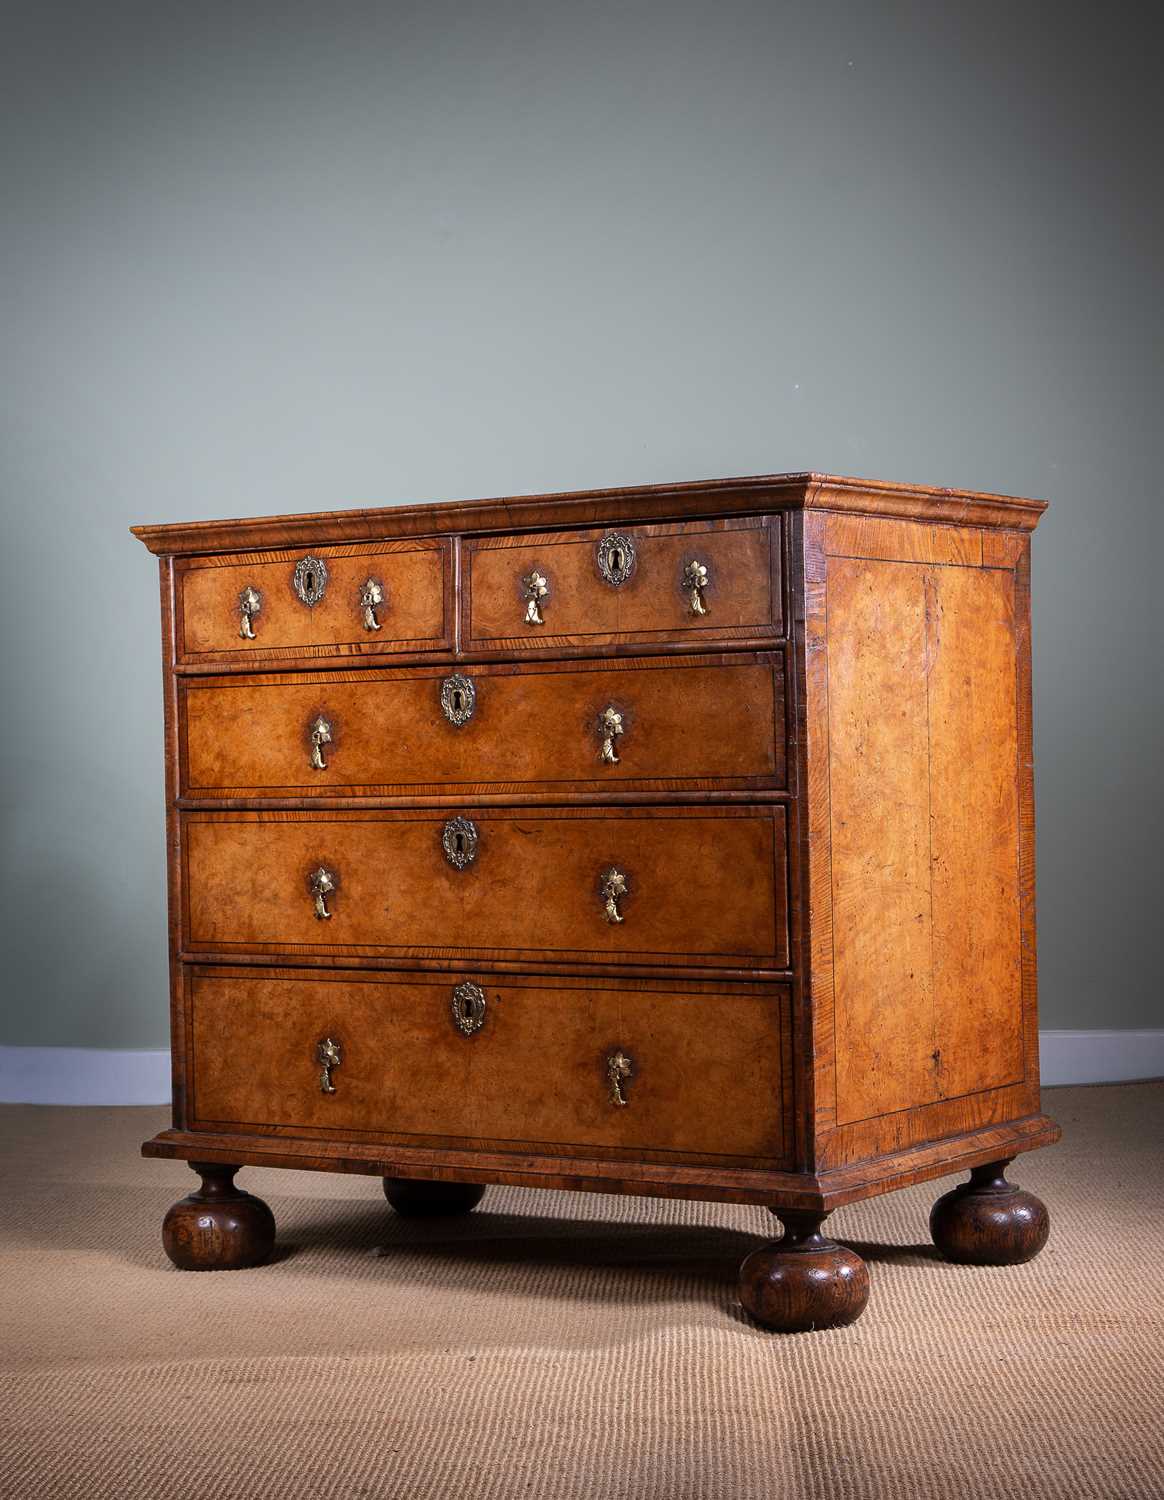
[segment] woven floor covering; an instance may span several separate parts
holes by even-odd
[[[158,1227],[167,1205],[196,1185],[184,1164],[140,1160],[138,1143],[166,1123],[164,1110],[0,1108],[4,1150],[0,1346],[0,1495],[22,1499],[348,1497],[694,1500],[879,1497],[1097,1497],[1164,1496],[1164,1083],[1046,1091],[1045,1107],[1065,1128],[1061,1146],[1018,1159],[1012,1175],[1050,1205],[1052,1238],[1039,1260],[1019,1268],[957,1268],[938,1259],[928,1241],[927,1210],[946,1180],[839,1210],[830,1225],[869,1261],[874,1289],[865,1316],[850,1329],[789,1337],[760,1331],[736,1308],[735,1269],[775,1222],[758,1209],[493,1187],[476,1213],[452,1222],[400,1221],[385,1204],[378,1179],[246,1169],[239,1180],[272,1204],[279,1226],[278,1259],[263,1269],[228,1273],[179,1273],[163,1258]]]

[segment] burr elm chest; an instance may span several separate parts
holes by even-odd
[[[951,1259],[1008,1264],[1037,1254],[1048,1233],[1044,1206],[1004,1178],[1008,1161],[1059,1136],[1040,1109],[1036,1018],[1029,624],[1029,540],[1041,502],[804,474],[466,503],[134,529],[160,560],[164,657],[174,1125],[143,1146],[146,1155],[189,1160],[203,1185],[166,1215],[164,1246],[179,1267],[255,1265],[272,1250],[271,1211],[232,1181],[244,1164],[373,1174],[401,1214],[468,1212],[490,1182],[718,1200],[772,1209],[785,1231],[743,1262],[740,1297],[757,1320],[784,1331],[852,1321],[869,1295],[864,1262],[820,1231],[833,1208],[909,1184],[969,1169],[930,1217],[936,1243]]]

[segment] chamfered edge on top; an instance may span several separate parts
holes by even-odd
[[[132,526],[130,530],[155,555],[182,555],[259,548],[293,547],[303,542],[347,542],[596,525],[618,522],[695,519],[707,514],[747,514],[773,509],[825,509],[894,518],[1032,532],[1047,505],[1046,501],[971,491],[857,479],[814,472],[804,472],[645,486],[499,497],[486,499],[267,516],[229,520]]]

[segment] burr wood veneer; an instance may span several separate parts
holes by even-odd
[[[134,529],[160,560],[165,671],[174,1119],[143,1151],[190,1161],[204,1185],[167,1215],[164,1243],[177,1264],[195,1269],[256,1264],[274,1236],[266,1206],[232,1186],[242,1164],[376,1174],[401,1213],[469,1211],[493,1182],[750,1202],[780,1216],[786,1234],[747,1257],[739,1281],[745,1307],[768,1327],[790,1330],[852,1321],[869,1295],[864,1263],[820,1233],[826,1215],[843,1203],[968,1168],[972,1178],[935,1208],[931,1230],[949,1258],[1013,1264],[1038,1252],[1047,1234],[1046,1209],[1002,1175],[1013,1156],[1058,1138],[1038,1103],[1029,632],[1029,541],[1041,502],[802,475],[456,504]]]

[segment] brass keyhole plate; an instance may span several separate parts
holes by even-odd
[[[635,544],[629,536],[619,533],[609,533],[598,543],[597,556],[598,570],[605,581],[615,587],[620,587],[627,582],[634,573],[637,559]]]
[[[467,722],[474,713],[476,701],[476,688],[471,679],[461,673],[455,673],[443,680],[440,692],[441,709],[447,719],[455,726],[459,726]]]
[[[486,1011],[486,999],[484,990],[473,982],[465,981],[454,987],[451,1007],[454,1023],[463,1036],[469,1037],[478,1032],[484,1024]]]
[[[457,816],[447,821],[442,832],[442,846],[446,859],[456,869],[463,870],[473,862],[477,855],[478,841],[478,832],[474,823],[468,818]]]
[[[294,590],[300,601],[312,608],[322,600],[327,586],[328,578],[328,569],[323,560],[307,554],[296,563],[292,581]]]

